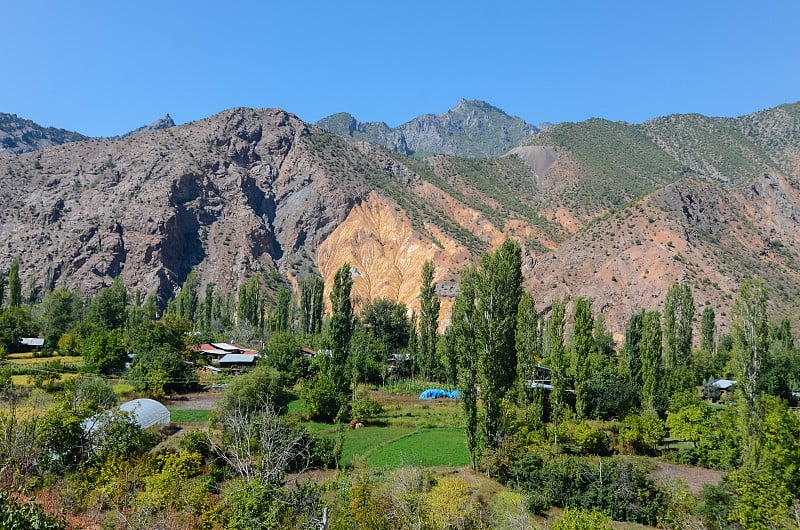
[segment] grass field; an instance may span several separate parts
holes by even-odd
[[[395,468],[411,465],[430,466],[460,467],[470,464],[459,401],[450,400],[421,401],[414,395],[418,392],[389,394],[374,391],[370,392],[370,397],[379,401],[384,408],[384,412],[368,422],[367,426],[357,429],[344,428],[344,442],[340,464],[347,466],[361,460],[370,467]],[[337,436],[337,425],[303,421],[304,426],[311,434],[333,437]],[[303,400],[297,399],[290,402],[287,407],[288,414],[301,418],[308,412]]]
[[[206,424],[208,423],[211,411],[210,410],[188,409],[168,409],[170,412],[171,422],[179,424],[188,423],[202,423]]]

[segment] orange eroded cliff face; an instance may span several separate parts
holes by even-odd
[[[353,268],[353,287],[351,295],[356,310],[363,304],[382,297],[405,303],[410,310],[420,311],[418,298],[421,281],[421,271],[423,263],[428,260],[438,261],[437,256],[445,252],[429,241],[420,237],[412,228],[409,220],[403,211],[373,191],[361,204],[354,207],[346,218],[319,247],[317,257],[317,266],[325,282],[326,292],[330,292],[336,271],[346,262]],[[437,278],[440,273],[437,262]],[[325,304],[330,305],[326,296]]]

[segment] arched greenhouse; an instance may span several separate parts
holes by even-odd
[[[133,400],[120,405],[119,410],[131,413],[137,423],[142,429],[146,429],[155,425],[169,425],[170,421],[170,412],[165,406],[157,401],[150,399],[143,398]]]

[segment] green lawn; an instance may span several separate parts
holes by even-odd
[[[190,409],[168,409],[170,412],[171,422],[179,424],[188,423],[208,423],[211,411],[210,410]]]
[[[470,464],[466,442],[465,429],[451,428],[443,429],[425,429],[376,448],[368,454],[366,459],[368,466],[392,468],[414,465],[419,466],[437,466],[462,467]]]

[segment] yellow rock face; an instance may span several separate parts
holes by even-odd
[[[411,310],[420,311],[418,298],[421,280],[422,264],[429,259],[437,262],[437,254],[441,252],[432,242],[424,240],[413,231],[411,224],[404,212],[373,191],[363,203],[353,208],[348,216],[318,248],[317,264],[325,283],[326,292],[330,292],[336,271],[347,261],[353,269],[353,287],[351,295],[356,311],[363,304],[382,297],[405,303]],[[326,296],[325,304],[330,304]]]

